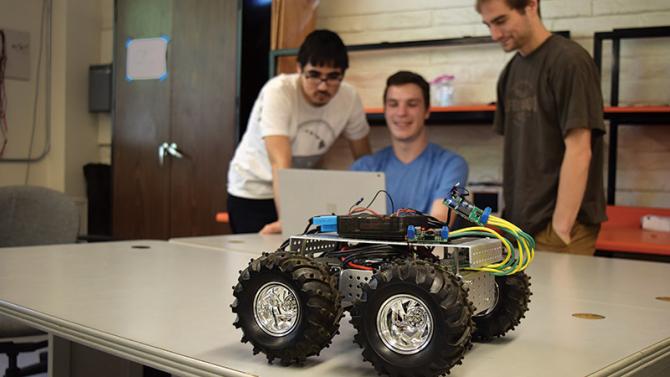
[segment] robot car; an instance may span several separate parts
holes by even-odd
[[[277,359],[282,365],[301,364],[307,357],[319,354],[338,332],[340,319],[347,310],[356,333],[353,340],[362,348],[363,358],[371,363],[379,373],[392,376],[434,376],[447,373],[462,360],[473,341],[483,341],[502,336],[519,324],[528,308],[530,293],[529,277],[523,272],[533,259],[535,243],[533,238],[508,221],[491,215],[489,207],[482,210],[466,200],[467,191],[455,186],[443,203],[473,225],[457,230],[450,230],[446,223],[412,209],[392,210],[391,216],[374,213],[367,207],[352,208],[347,215],[313,216],[303,234],[290,237],[277,250],[253,259],[241,273],[234,288],[235,301],[231,306],[237,317],[234,325],[243,331],[242,342],[252,343],[254,353],[263,352],[270,362]]]

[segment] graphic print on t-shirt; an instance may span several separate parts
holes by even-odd
[[[505,104],[505,110],[511,117],[512,125],[524,124],[532,114],[537,111],[537,98],[532,86],[527,80],[520,80],[518,81],[513,81],[507,92],[507,98]]]
[[[330,124],[322,119],[314,119],[302,123],[297,126],[297,131],[296,136],[292,143],[293,162],[293,166],[299,168],[312,168],[327,151],[328,147],[334,143],[336,136]]]

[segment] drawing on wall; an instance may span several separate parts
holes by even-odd
[[[126,78],[128,81],[139,80],[150,80],[154,79],[163,80],[167,79],[167,47],[170,40],[168,36],[164,35],[159,37],[151,38],[128,39],[126,43],[127,53]]]

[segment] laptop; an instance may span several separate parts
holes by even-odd
[[[282,226],[282,235],[286,237],[303,233],[308,223],[309,218],[320,215],[344,215],[348,213],[350,208],[360,201],[357,206],[367,206],[379,190],[385,190],[385,174],[380,172],[367,172],[305,169],[280,169],[278,173],[279,202]],[[381,192],[369,208],[379,213],[386,213],[386,196]]]

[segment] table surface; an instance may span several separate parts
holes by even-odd
[[[55,334],[110,353],[181,375],[207,376],[222,375],[295,376],[376,376],[373,367],[362,360],[361,351],[353,342],[354,330],[347,315],[341,322],[341,334],[334,338],[332,345],[301,367],[285,367],[267,364],[264,354],[252,355],[251,345],[239,343],[241,332],[232,325],[234,318],[229,306],[233,300],[232,291],[240,269],[244,268],[259,245],[268,246],[276,241],[258,236],[219,236],[220,244],[247,245],[246,251],[200,246],[186,246],[184,242],[142,241],[0,249],[0,313],[9,314]],[[507,336],[490,343],[476,343],[460,365],[452,369],[451,376],[475,376],[490,375],[551,376],[584,375],[597,372],[609,365],[615,368],[628,364],[637,353],[654,345],[666,353],[670,343],[670,303],[655,298],[670,295],[670,264],[543,253],[538,253],[528,272],[531,277],[533,295],[529,311],[519,327]],[[573,318],[572,313],[592,313],[606,316],[602,321]]]
[[[219,250],[228,250],[237,251],[259,255],[263,252],[271,252],[276,250],[282,243],[285,239],[282,235],[278,234],[266,235],[261,235],[257,233],[244,234],[217,236],[208,236],[192,237],[174,238],[169,240],[170,242],[184,245],[208,248]]]

